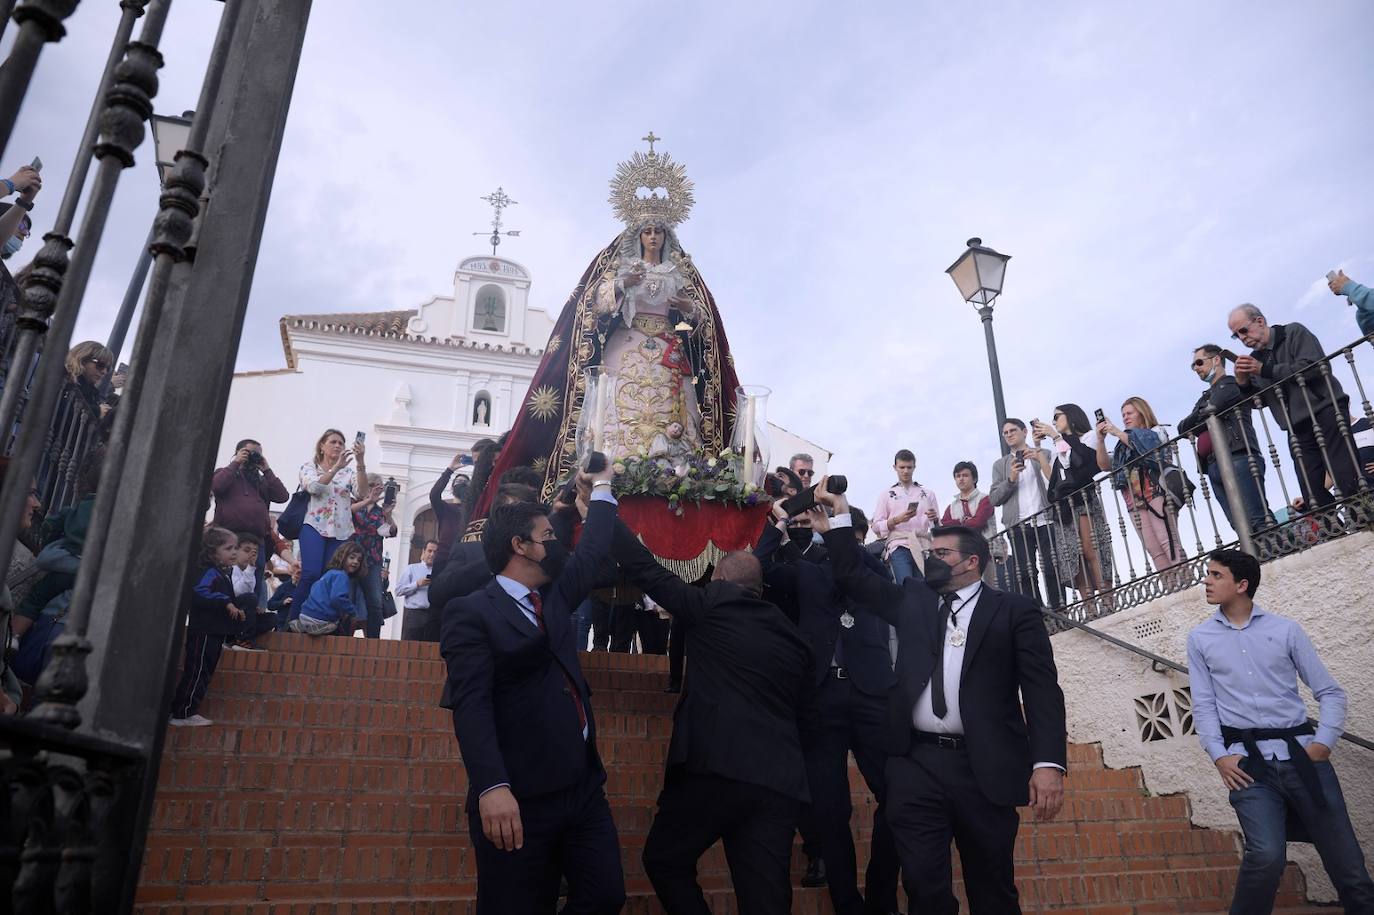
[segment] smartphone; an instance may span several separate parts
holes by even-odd
[[[355,433],[355,442],[365,442],[365,432],[360,430]]]
[[[910,511],[916,511],[919,506],[918,502],[913,501],[908,503],[907,510]]]
[[[1095,418],[1098,424],[1106,421],[1106,418],[1104,412],[1101,408],[1097,408],[1094,412]]]
[[[41,158],[37,156],[31,161],[31,167],[36,171],[42,172],[43,164]]]
[[[1335,280],[1339,272],[1335,270],[1330,270],[1326,275],[1326,279],[1330,282]]]

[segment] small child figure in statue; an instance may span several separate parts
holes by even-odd
[[[665,468],[680,466],[691,457],[692,450],[684,440],[684,425],[675,421],[670,423],[653,439],[648,456]]]

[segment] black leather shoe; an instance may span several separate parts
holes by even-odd
[[[806,871],[801,881],[802,887],[809,888],[825,887],[828,883],[824,861],[817,857],[810,857],[808,862]]]

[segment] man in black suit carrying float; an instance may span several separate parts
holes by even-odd
[[[909,579],[900,586],[864,567],[851,527],[846,498],[827,492],[824,479],[816,489],[816,501],[833,509],[834,518],[815,512],[812,525],[823,533],[839,590],[898,629],[897,685],[889,692],[888,722],[891,756],[888,761],[886,811],[913,911],[941,915],[960,911],[952,889],[951,838],[959,848],[966,891],[973,915],[1020,912],[1014,878],[1013,853],[1019,822],[1017,806],[1031,805],[1040,821],[1054,818],[1062,805],[1066,750],[1066,714],[1049,638],[1038,607],[1030,599],[990,588],[980,580],[990,554],[985,538],[962,527],[935,528],[925,567],[925,580]]]

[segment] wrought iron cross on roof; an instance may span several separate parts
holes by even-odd
[[[493,249],[493,256],[495,256],[503,235],[509,237],[520,237],[520,230],[502,231],[502,211],[509,206],[516,205],[517,201],[510,198],[500,186],[497,191],[493,193],[480,198],[491,205],[494,209],[489,239]],[[475,232],[474,235],[487,235],[487,232]]]

